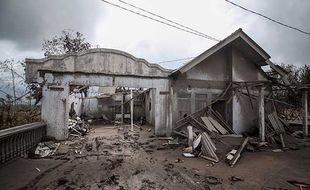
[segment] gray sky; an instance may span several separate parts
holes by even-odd
[[[174,59],[196,56],[211,47],[215,42],[183,32],[124,11],[104,3],[99,0],[6,0],[0,0],[0,60],[11,58],[19,60],[26,58],[38,58],[43,57],[41,46],[43,40],[59,34],[62,29],[71,29],[83,33],[89,42],[95,46],[98,45],[103,48],[112,48],[125,51],[135,56],[144,58],[150,62],[157,62]],[[273,61],[279,63],[289,63],[297,65],[310,64],[310,36],[302,34],[290,29],[283,27],[240,9],[222,0],[198,0],[194,1],[166,0],[147,1],[143,0],[126,0],[126,1],[173,20],[196,29],[202,32],[219,39],[224,38],[239,28],[241,28],[271,55]],[[231,0],[234,2],[293,26],[310,32],[310,0],[305,0],[294,1],[290,0],[262,0],[258,1],[252,0]],[[167,68],[178,68],[183,62],[161,64]],[[116,0],[109,1],[125,6]]]

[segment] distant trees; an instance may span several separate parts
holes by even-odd
[[[86,41],[83,34],[79,32],[74,32],[70,30],[62,30],[61,35],[59,36],[54,36],[52,39],[46,40],[45,39],[42,45],[42,49],[44,52],[44,56],[57,55],[59,55],[67,53],[74,53],[85,50],[89,49],[92,45],[90,43]]]
[[[299,86],[305,84],[310,84],[310,66],[308,65],[306,65],[299,67],[296,66],[291,64],[281,64],[281,67],[288,72],[288,78],[289,82],[293,85]]]
[[[0,73],[1,71],[0,80],[2,82],[0,85],[0,126],[13,126],[16,121],[15,109],[18,101],[30,94],[28,86],[25,82],[25,79],[23,74],[24,66],[23,62],[17,61],[12,60],[14,59],[8,59],[0,62]]]

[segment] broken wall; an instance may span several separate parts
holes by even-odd
[[[131,88],[150,88],[154,89],[154,116],[155,134],[161,136],[171,134],[172,124],[170,107],[170,80],[168,77],[173,70],[165,69],[156,64],[149,64],[146,60],[137,58],[127,53],[118,50],[104,49],[97,48],[84,51],[77,53],[58,56],[52,56],[41,59],[26,59],[26,81],[29,83],[34,82],[43,83],[47,86],[52,85],[69,87],[70,85],[83,86],[103,86],[112,87],[125,86]],[[57,121],[47,118],[48,122],[47,128],[52,130],[58,126]],[[48,102],[58,102],[57,97],[53,97],[50,100],[44,99],[42,100]],[[65,121],[61,130],[66,130],[68,121]],[[48,113],[50,108],[43,107],[42,112]],[[67,138],[66,134],[63,134],[62,139]],[[68,97],[64,100],[68,101]]]

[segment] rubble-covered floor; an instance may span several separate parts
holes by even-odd
[[[220,141],[214,140],[220,161],[214,164],[202,158],[186,158],[182,156],[182,149],[187,146],[183,144],[175,145],[166,145],[167,140],[159,140],[153,135],[154,131],[150,126],[143,126],[141,130],[135,127],[135,133],[129,132],[127,127],[123,128],[111,126],[95,125],[85,139],[78,139],[61,142],[56,154],[48,159],[28,159],[18,158],[0,166],[0,189],[68,189],[129,189],[133,190],[162,189],[260,189],[299,189],[286,182],[292,180],[310,183],[310,139],[299,140],[300,143],[293,145],[300,150],[288,150],[284,152],[274,153],[269,149],[258,152],[243,152],[240,159],[233,169],[224,162],[225,155],[232,149],[239,146],[244,138],[224,137]],[[230,181],[233,176],[241,179],[243,181]]]

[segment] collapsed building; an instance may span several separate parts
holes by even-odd
[[[140,117],[145,117],[146,121],[154,126],[155,135],[162,136],[170,136],[184,119],[191,117],[196,113],[208,107],[212,108],[225,122],[232,132],[239,134],[244,133],[258,127],[261,140],[265,141],[265,112],[264,97],[267,92],[266,88],[271,82],[262,67],[270,64],[270,56],[243,31],[239,29],[177,70],[166,69],[156,64],[152,64],[143,59],[137,58],[123,51],[108,49],[92,49],[81,52],[57,56],[52,56],[41,59],[26,59],[26,82],[31,83],[37,83],[42,85],[42,119],[47,123],[47,135],[62,140],[68,137],[68,127],[69,112],[73,108],[78,115],[84,114],[101,117],[103,113],[108,119],[113,120],[119,118],[123,119],[132,117],[136,120]],[[96,86],[103,89],[104,93],[96,97],[76,96],[73,89],[81,89],[90,86]],[[123,106],[131,101],[133,111]],[[128,90],[117,92],[116,88],[123,88]],[[136,89],[135,94],[129,93],[131,89]]]

